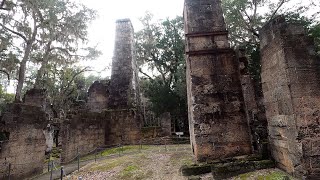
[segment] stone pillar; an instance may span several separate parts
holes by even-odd
[[[221,6],[219,0],[185,0],[184,15],[185,22],[186,44],[188,101],[189,121],[189,126],[192,146],[196,157],[199,162],[209,161],[251,153],[251,145],[248,126],[245,115],[243,99],[240,80],[239,65],[235,53],[230,47],[228,41],[226,27]]]
[[[135,107],[139,104],[138,78],[136,61],[134,57],[134,30],[130,20],[128,19],[124,19],[116,21],[116,31],[115,44],[114,55],[112,63],[112,69],[110,89],[109,108],[114,109],[125,109]]]
[[[285,17],[278,17],[262,28],[261,33],[262,78],[263,91],[265,99],[266,113],[268,121],[269,137],[272,154],[279,167],[294,175],[303,179],[320,179],[320,90],[320,60],[316,55],[314,48],[313,40],[305,34],[306,32],[302,25],[292,24],[286,23]]]

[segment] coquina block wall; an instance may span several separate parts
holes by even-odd
[[[200,162],[208,162],[213,160],[241,155],[250,154],[252,151],[248,125],[244,110],[244,104],[241,86],[239,68],[239,64],[234,52],[230,47],[228,40],[228,34],[224,20],[220,0],[185,0],[184,15],[186,39],[186,53],[187,75],[188,99],[189,122],[191,141],[196,158]]]
[[[0,131],[1,135],[6,134],[5,140],[0,143],[0,179],[7,176],[5,175],[8,173],[9,163],[11,164],[10,172],[11,176],[11,179],[23,179],[43,172],[43,165],[45,158],[46,142],[45,137],[43,133],[43,129],[46,128],[46,116],[44,112],[41,107],[32,106],[23,104],[13,104],[11,107],[9,112],[4,113],[3,117],[0,121]]]
[[[306,35],[306,32],[302,25],[286,23],[285,17],[278,17],[262,28],[261,33],[262,79],[269,133],[269,137],[272,154],[279,167],[300,178],[307,179],[320,179],[320,78],[320,60],[316,55],[314,48],[313,40]]]
[[[74,112],[74,114],[68,114],[68,119],[64,121],[61,127],[62,148],[61,161],[63,163],[67,163],[73,160],[77,157],[78,153],[81,155],[85,155],[89,153],[93,153],[95,149],[101,147],[105,145],[105,126],[106,122],[104,113],[93,112],[89,112],[86,110],[81,110]]]

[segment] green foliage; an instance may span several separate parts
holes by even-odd
[[[45,82],[50,71],[65,67],[70,67],[81,60],[92,59],[100,55],[100,52],[91,47],[82,47],[87,41],[88,32],[87,31],[89,23],[96,17],[96,12],[88,8],[81,4],[70,1],[62,0],[7,0],[4,5],[7,11],[0,11],[0,24],[1,30],[0,37],[1,41],[0,48],[1,59],[0,63],[6,65],[2,71],[8,73],[15,71],[18,75],[18,84],[16,92],[16,100],[20,100],[23,87],[26,79],[31,79],[37,88],[49,88]],[[34,66],[41,65],[36,74],[27,67],[27,62],[29,66]],[[80,49],[83,54],[78,54]]]
[[[167,19],[154,22],[152,14],[148,13],[140,20],[144,26],[142,30],[136,33],[137,58],[139,66],[139,70],[142,76],[141,88],[144,95],[146,97],[151,101],[151,110],[157,115],[167,112],[170,112],[171,116],[177,119],[177,122],[186,128],[187,110],[186,85],[185,70],[184,47],[183,21],[182,17],[177,17],[174,19]]]
[[[0,116],[7,108],[8,104],[13,102],[14,98],[14,94],[10,94],[5,92],[2,86],[0,84]]]
[[[262,27],[272,19],[278,15],[283,14],[285,15],[288,22],[302,24],[310,31],[310,35],[315,39],[317,50],[319,52],[320,36],[320,29],[317,22],[320,14],[318,10],[313,14],[307,11],[312,8],[315,8],[315,4],[309,2],[305,4],[292,4],[292,1],[284,0],[269,1],[269,0],[225,0],[221,2],[224,13],[229,32],[229,37],[232,46],[240,46],[245,47],[249,63],[249,70],[254,79],[260,81],[260,75],[261,71],[259,45],[260,43],[259,36],[259,29]]]
[[[310,36],[314,38],[315,45],[316,49],[318,55],[320,55],[320,23],[317,24],[313,25],[312,25],[309,31],[310,32]]]

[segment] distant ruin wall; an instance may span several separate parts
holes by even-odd
[[[267,120],[265,112],[265,108],[263,102],[264,100],[262,92],[262,88],[260,83],[258,79],[254,79],[250,73],[248,68],[249,64],[247,57],[245,55],[245,49],[238,48],[237,53],[237,57],[240,64],[240,69],[242,90],[243,94],[245,107],[245,111],[250,130],[252,144],[253,152],[261,155],[265,158],[268,158],[269,154],[268,145],[268,129]]]
[[[13,104],[10,109],[10,112],[6,112],[3,117],[0,121],[0,133],[6,133],[8,136],[0,144],[0,178],[5,177],[5,173],[8,173],[9,163],[11,164],[11,179],[23,179],[43,172],[43,165],[45,158],[46,142],[43,130],[46,126],[46,118],[45,114],[40,107],[31,106],[20,104]]]
[[[106,117],[105,134],[106,132],[106,145],[127,144],[134,144],[138,143],[141,137],[141,118],[137,111],[133,109],[130,109],[126,110],[115,110],[105,111]]]
[[[313,40],[307,36],[304,28],[300,25],[286,23],[284,17],[279,17],[266,25],[261,31],[262,78],[264,96],[269,129],[269,137],[272,154],[279,167],[301,178],[308,179],[320,179],[320,174],[320,96],[320,59],[316,57],[314,49]]]
[[[78,153],[81,155],[85,155],[94,151],[96,148],[104,146],[105,140],[105,114],[103,113],[88,112],[83,110],[84,111],[79,111],[68,115],[70,119],[64,121],[61,127],[61,132],[62,150],[61,159],[62,163],[67,163],[75,159]]]
[[[189,117],[190,137],[196,158],[199,162],[208,162],[213,160],[251,153],[251,144],[248,125],[244,111],[244,104],[240,81],[239,64],[237,61],[235,53],[230,47],[228,41],[226,27],[224,21],[222,9],[219,0],[209,0],[205,1],[193,0],[185,0],[184,17],[185,21],[186,45],[187,82],[188,92],[188,105]]]
[[[105,81],[100,81],[102,82],[96,81],[90,86],[90,87],[88,91],[88,100],[87,105],[90,111],[95,112],[100,112],[105,109],[107,109],[108,100],[109,92],[109,82]]]

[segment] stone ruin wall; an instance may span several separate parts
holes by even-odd
[[[248,125],[244,111],[244,104],[240,80],[239,65],[234,51],[230,47],[228,42],[227,33],[222,11],[219,0],[186,0],[184,12],[186,40],[187,77],[188,97],[188,103],[190,135],[194,152],[197,160],[201,162],[208,162],[213,160],[252,153],[251,142]]]
[[[88,108],[91,112],[101,112],[102,110],[107,109],[108,100],[109,92],[109,83],[108,81],[104,81],[98,82],[100,81],[95,81],[90,87],[88,91],[88,100],[87,104]]]
[[[0,121],[0,132],[5,132],[9,133],[9,141],[0,142],[0,179],[4,179],[8,171],[8,163],[12,164],[11,165],[11,179],[22,179],[34,175],[43,173],[43,165],[45,158],[46,142],[43,130],[46,126],[46,116],[44,111],[39,107],[22,104],[13,104],[10,109],[10,111],[5,113]]]
[[[106,123],[104,113],[90,112],[86,110],[80,110],[73,113],[69,113],[66,120],[63,123],[60,131],[62,139],[62,146],[61,163],[67,163],[75,159],[78,153],[81,155],[85,155],[94,152],[95,148],[101,147],[105,145],[105,125]]]
[[[128,144],[137,144],[141,138],[141,134],[140,129],[141,131],[140,116],[135,109],[130,109],[128,110],[117,110],[105,111],[107,119],[107,122],[105,127],[106,135],[106,145]]]
[[[262,157],[267,158],[269,157],[268,141],[268,137],[267,120],[265,112],[264,101],[262,90],[262,88],[259,82],[253,78],[253,77],[249,72],[248,68],[249,66],[249,62],[245,54],[245,49],[238,48],[236,52],[237,52],[237,57],[240,64],[239,65],[242,90],[244,99],[245,109],[247,120],[249,126],[249,130],[251,135],[252,147],[254,153],[262,155]]]
[[[310,179],[319,179],[320,175],[320,97],[320,58],[316,57],[312,38],[307,37],[305,30],[302,26],[293,24],[286,23],[284,17],[279,17],[266,25],[261,31],[262,78],[264,96],[265,100],[266,113],[268,120],[269,137],[272,154],[279,167],[301,178]]]

